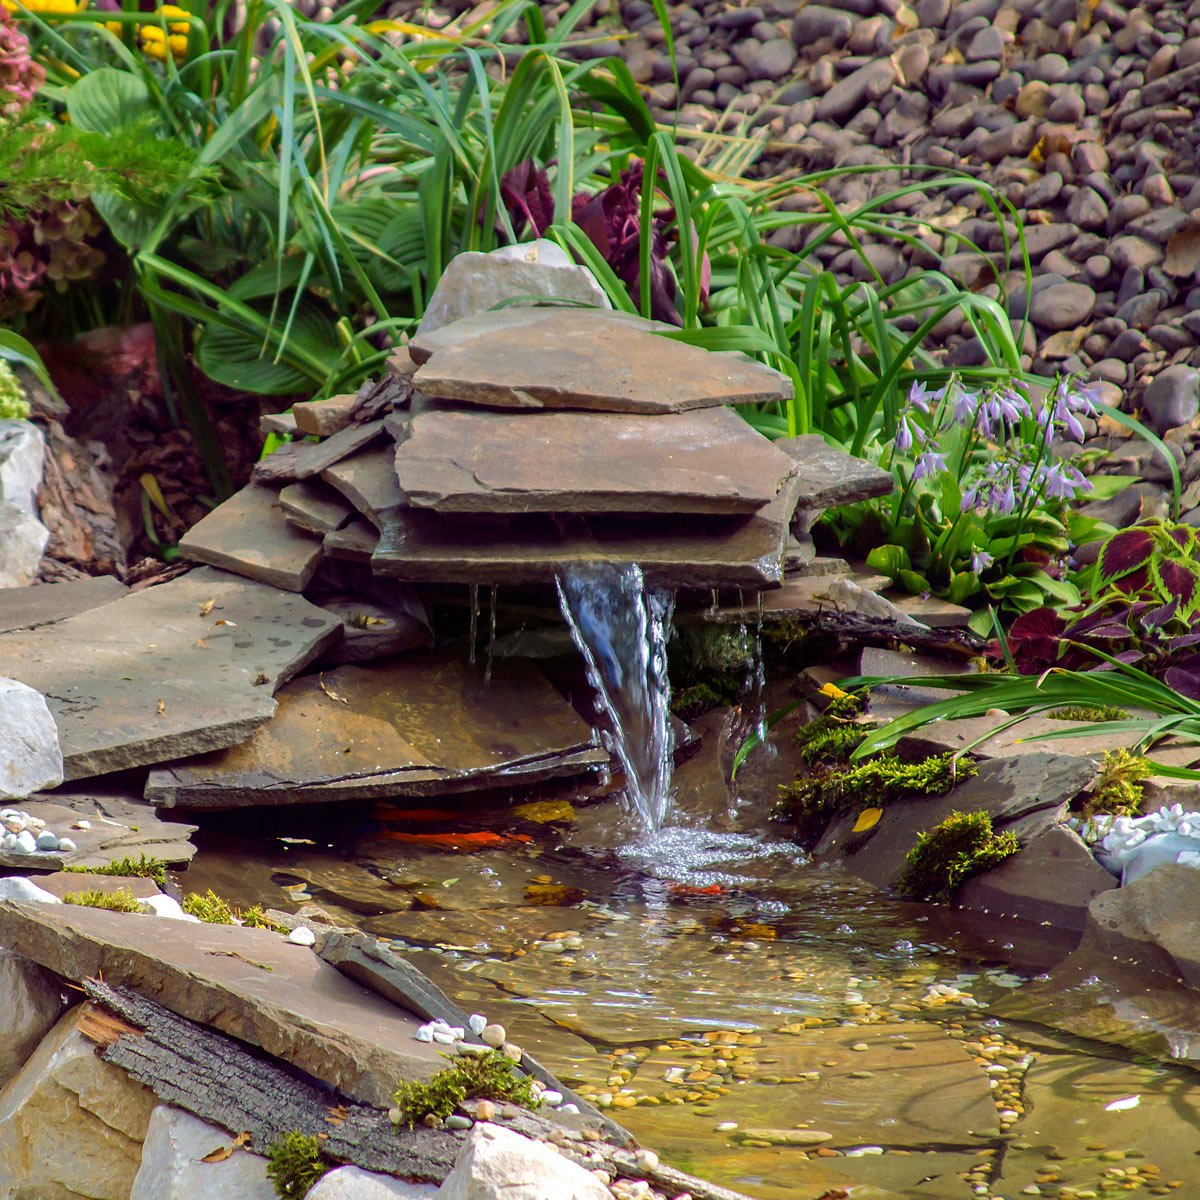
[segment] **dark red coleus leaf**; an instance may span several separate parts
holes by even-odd
[[[554,202],[548,175],[544,169],[535,166],[532,160],[526,160],[505,174],[500,180],[500,197],[507,210],[514,229],[520,235],[528,225],[536,236],[540,237],[554,221]]]
[[[1176,614],[1180,603],[1178,599],[1172,599],[1169,603],[1152,608],[1140,617],[1140,623],[1146,631],[1157,631],[1167,624]]]
[[[1167,593],[1176,599],[1177,603],[1187,604],[1192,600],[1200,583],[1200,577],[1194,569],[1182,563],[1166,560],[1159,565],[1159,573]]]
[[[1053,609],[1044,606],[1021,615],[1013,623],[1008,633],[1008,645],[1019,670],[1023,673],[1031,673],[1057,661],[1063,642],[1063,634],[1066,628],[1066,620]]]
[[[1099,573],[1108,582],[1125,576],[1148,563],[1153,553],[1154,541],[1149,531],[1144,529],[1132,528],[1118,533],[1108,540],[1101,549],[1098,562]]]
[[[1164,675],[1164,681],[1179,694],[1190,699],[1200,700],[1200,674],[1178,667],[1168,667]]]

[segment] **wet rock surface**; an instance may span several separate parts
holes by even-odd
[[[66,779],[76,779],[240,742],[274,714],[273,688],[311,661],[340,628],[336,619],[298,596],[208,567],[42,628],[0,634],[0,663],[5,673],[43,693],[57,725]]]

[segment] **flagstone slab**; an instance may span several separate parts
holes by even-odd
[[[251,483],[204,517],[180,540],[179,549],[185,558],[229,571],[288,591],[299,592],[308,584],[320,561],[323,546],[320,539],[295,529],[284,519],[278,505],[278,494],[270,488]]]
[[[414,415],[410,437],[395,448],[395,478],[411,504],[443,512],[698,513],[746,513],[766,506],[798,469],[797,464],[730,409],[721,408],[663,415],[561,411],[530,413],[519,417],[500,411],[434,408]]]
[[[66,780],[164,761],[241,742],[275,713],[274,689],[313,660],[340,631],[340,620],[299,596],[211,568],[201,568],[164,584],[137,592],[46,628],[0,633],[0,673],[42,691],[58,726]]]
[[[355,509],[338,492],[320,479],[309,479],[288,484],[279,492],[279,508],[289,524],[298,530],[323,537],[347,524],[354,517]]]
[[[312,478],[343,459],[369,445],[383,433],[383,421],[377,420],[349,426],[319,442],[293,442],[282,446],[255,465],[253,477],[256,481],[278,485],[283,483]]]
[[[65,905],[1,902],[0,907],[0,944],[72,981],[102,977],[109,985],[126,986],[154,999],[173,1012],[256,1046],[357,1100],[386,1107],[399,1080],[429,1077],[445,1064],[437,1046],[415,1040],[420,1019],[346,977],[305,947],[290,944],[279,934],[266,930],[199,923],[186,925],[163,917]]]
[[[303,434],[321,437],[329,437],[350,426],[360,399],[356,393],[345,393],[322,400],[301,402],[294,405],[293,412],[297,429]]]
[[[326,535],[324,542],[325,551],[330,557],[370,565],[380,540],[379,531],[363,517],[356,517],[345,526]],[[422,576],[415,576],[413,580],[420,580]]]
[[[0,632],[50,624],[114,601],[126,593],[127,587],[114,576],[99,576],[62,583],[0,589]]]
[[[388,795],[447,793],[578,771],[607,762],[607,755],[593,747],[591,729],[541,676],[507,664],[494,664],[490,682],[485,683],[483,671],[448,653],[411,655],[366,666],[352,665],[294,681],[279,691],[277,716],[243,744],[152,771],[144,794],[156,804],[219,807],[375,798]]]
[[[322,473],[322,478],[377,528],[381,528],[388,514],[405,504],[405,495],[397,481],[394,463],[395,451],[391,446],[366,450],[333,466]]]
[[[97,814],[85,817],[78,809],[58,802],[57,793],[45,799],[32,798],[20,803],[21,810],[44,820],[48,828],[61,838],[70,838],[77,847],[72,851],[41,851],[24,855],[0,850],[0,867],[23,870],[58,871],[65,867],[105,867],[120,859],[147,856],[172,864],[187,864],[195,854],[195,848],[188,839],[197,830],[195,825],[160,821],[148,806],[132,820],[117,820]],[[88,827],[80,828],[81,819]]]
[[[635,322],[614,322],[609,315],[590,310],[531,309],[538,319],[503,323],[491,312],[489,332],[477,332],[471,317],[441,329],[443,335],[463,335],[438,349],[414,375],[414,387],[428,396],[485,406],[522,409],[574,409],[642,413],[668,413],[718,405],[789,400],[793,392],[787,377],[740,354],[711,352],[660,335]]]
[[[895,482],[891,473],[828,444],[821,435],[813,434],[777,440],[774,445],[797,463],[800,482],[797,505],[800,510],[821,510],[889,494],[894,490]]]
[[[663,515],[650,520],[608,514],[599,516],[531,514],[502,519],[484,515],[472,518],[409,508],[396,510],[384,524],[371,562],[375,574],[410,581],[501,585],[547,583],[575,564],[639,562],[649,585],[668,588],[773,587],[783,579],[783,557],[792,502],[790,481],[774,501],[750,516]]]

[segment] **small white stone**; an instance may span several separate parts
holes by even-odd
[[[53,833],[47,830],[44,830],[37,835],[35,846],[38,851],[53,851],[58,849],[60,844],[59,838]]]
[[[722,1133],[731,1132],[737,1130],[738,1126],[737,1122],[728,1121],[720,1123],[715,1126],[715,1131]]]
[[[489,1024],[480,1032],[481,1040],[491,1047],[498,1049],[503,1046],[506,1040],[506,1030],[504,1026],[497,1024]]]
[[[514,1062],[519,1064],[523,1056],[523,1050],[517,1045],[510,1043],[505,1043],[503,1047],[503,1053]]]
[[[0,840],[0,847],[7,851],[12,851],[15,847],[17,835],[7,831]]]
[[[62,903],[61,899],[39,887],[30,880],[23,877],[0,878],[0,900],[29,901],[58,904]]]
[[[482,1015],[477,1013],[471,1015],[468,1021],[468,1025],[472,1032],[477,1036],[481,1036],[484,1032],[488,1025],[488,1020]]]
[[[184,913],[179,904],[171,897],[164,895],[156,895],[140,901],[143,905],[147,906],[155,915],[169,919],[198,923],[198,918],[190,914]]]
[[[432,1034],[433,1040],[439,1044],[452,1045],[458,1040],[453,1033],[442,1029],[435,1029]]]
[[[36,852],[36,840],[27,829],[16,836],[15,842],[12,848],[13,852],[20,854],[31,854]]]
[[[85,819],[78,820],[80,821],[75,822],[73,827],[79,830],[91,830],[91,822]]]
[[[480,1043],[473,1043],[472,1042],[458,1042],[455,1047],[457,1053],[461,1055],[479,1055],[491,1052],[491,1048],[484,1044]]]
[[[433,1029],[428,1025],[423,1025],[417,1029],[415,1036],[416,1040],[427,1043],[432,1043],[433,1039]]]
[[[76,843],[71,838],[62,838],[58,840],[57,850],[61,853],[67,854],[72,853],[77,849]]]
[[[473,1123],[471,1119],[465,1116],[458,1114],[452,1114],[445,1119],[445,1128],[452,1130],[465,1130],[471,1128]]]
[[[638,1168],[644,1171],[652,1171],[657,1169],[660,1164],[659,1156],[654,1151],[647,1149],[639,1149],[635,1154],[635,1161]]]
[[[580,1111],[579,1106],[569,1103],[568,1104],[564,1104],[557,1110],[564,1115],[578,1115]]]
[[[299,926],[289,934],[287,939],[290,943],[302,946],[310,947],[316,944],[316,934],[306,926]]]
[[[541,1103],[549,1107],[557,1107],[563,1103],[563,1096],[561,1092],[553,1089],[547,1089],[542,1091],[539,1098]]]

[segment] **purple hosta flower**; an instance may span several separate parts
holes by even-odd
[[[944,472],[948,469],[945,457],[939,450],[935,442],[930,441],[915,462],[912,478],[914,482],[935,474]]]
[[[1084,442],[1086,434],[1077,414],[1092,416],[1096,414],[1095,403],[1098,394],[1087,388],[1076,386],[1070,378],[1060,379],[1055,391],[1052,412],[1053,419],[1075,442]],[[1048,404],[1047,411],[1051,411]]]
[[[1079,470],[1060,462],[1042,465],[1039,474],[1039,482],[1042,488],[1044,497],[1049,500],[1072,500],[1082,491],[1090,490],[1092,484]]]
[[[975,551],[971,557],[971,570],[976,574],[980,574],[994,563],[994,557],[989,553],[985,551]]]
[[[935,390],[927,389],[923,381],[914,380],[909,390],[908,399],[909,405],[924,414],[928,414],[932,403],[939,402],[945,394],[946,390],[945,386]]]
[[[955,389],[951,412],[951,421],[955,424],[963,426],[969,425],[974,422],[980,399],[979,393],[971,391],[959,385]]]
[[[971,484],[964,494],[961,504],[961,511],[984,508],[1003,515],[1013,512],[1017,505],[1017,494],[1016,481],[1020,476],[1019,466],[1010,461],[1002,460],[988,462],[981,477]]]
[[[1014,424],[1023,418],[1030,417],[1032,413],[1027,400],[1014,387],[1009,386],[992,391],[985,399],[979,410],[978,425],[979,431],[988,435],[994,434],[1005,424]]]
[[[912,450],[915,440],[913,426],[906,415],[902,415],[899,420],[895,441],[896,450],[906,454]],[[916,434],[919,438],[919,428]]]

